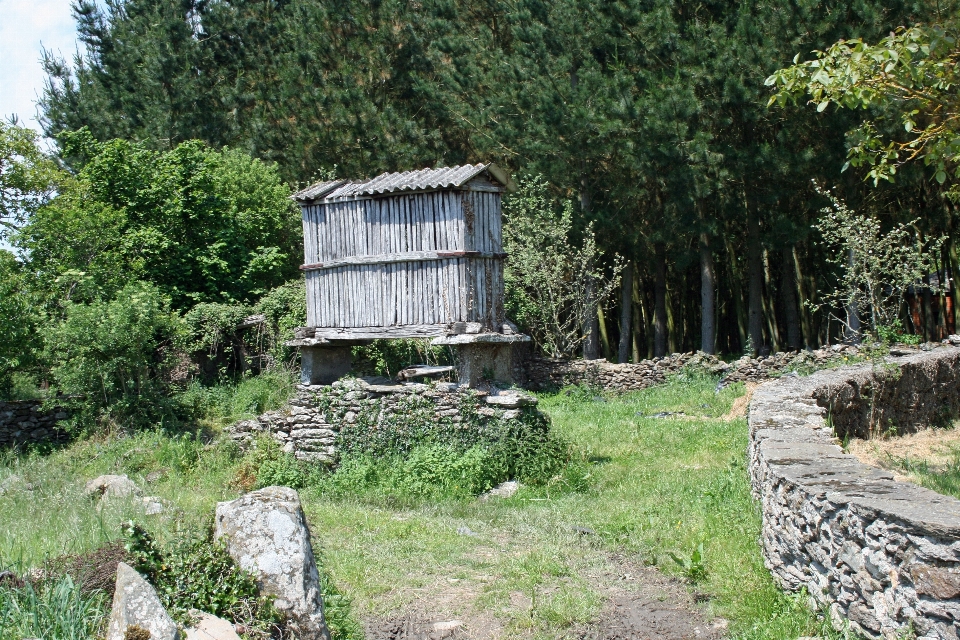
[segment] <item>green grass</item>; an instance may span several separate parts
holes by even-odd
[[[99,636],[105,624],[104,616],[108,613],[105,596],[100,592],[86,596],[68,576],[56,581],[35,588],[29,584],[19,588],[0,588],[0,640],[21,640],[25,638],[39,638],[61,640],[87,640]]]
[[[960,450],[952,449],[953,458],[946,465],[931,465],[927,461],[905,458],[891,457],[892,465],[910,476],[913,481],[922,486],[943,494],[960,498]]]
[[[606,578],[619,560],[655,565],[666,573],[687,579],[689,588],[704,596],[709,613],[727,618],[733,639],[793,640],[802,635],[834,636],[799,597],[779,593],[763,565],[759,544],[760,518],[757,504],[751,499],[745,462],[747,431],[745,419],[722,419],[743,388],[739,385],[714,394],[714,379],[680,376],[666,385],[616,398],[575,390],[541,397],[540,407],[551,416],[556,431],[573,445],[579,481],[522,488],[513,498],[482,501],[461,496],[397,502],[332,491],[325,480],[301,491],[317,550],[338,593],[357,616],[390,616],[427,602],[447,616],[495,620],[505,638],[558,638],[572,626],[595,620],[603,605]],[[102,473],[127,473],[149,493],[166,499],[174,506],[161,516],[143,520],[160,540],[209,523],[215,502],[239,496],[229,485],[241,463],[232,448],[153,432],[136,435],[84,441],[48,455],[8,455],[0,460],[0,482],[14,472],[35,487],[32,491],[16,490],[0,496],[0,562],[34,566],[53,554],[83,552],[119,535],[119,523],[142,507],[130,501],[99,511],[81,495],[84,481]],[[146,474],[165,468],[165,478],[147,485]],[[686,414],[660,419],[645,417],[663,411]],[[232,400],[216,406],[236,407]]]

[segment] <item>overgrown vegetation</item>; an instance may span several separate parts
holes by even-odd
[[[936,272],[936,258],[946,240],[945,236],[923,239],[916,232],[916,220],[885,230],[877,217],[857,215],[832,193],[818,187],[817,192],[829,200],[831,205],[821,210],[822,215],[816,226],[823,236],[824,243],[832,252],[830,259],[841,275],[835,289],[824,292],[821,305],[833,309],[840,309],[846,313],[842,316],[831,313],[833,319],[843,325],[848,339],[859,340],[861,336],[861,317],[867,320],[866,332],[888,344],[906,338],[902,321],[905,296],[909,289],[919,296],[924,290],[939,294],[939,285],[928,282],[927,275]],[[914,334],[921,328],[913,326]]]
[[[476,450],[463,460],[436,446],[414,450],[394,465],[366,465],[358,456],[338,482],[337,475],[309,479],[299,489],[328,586],[327,615],[332,622],[342,612],[343,638],[360,638],[357,619],[388,616],[415,597],[439,603],[453,600],[445,614],[461,619],[479,612],[497,617],[505,637],[558,637],[575,624],[586,624],[601,611],[606,577],[632,571],[615,563],[656,564],[664,573],[697,580],[695,588],[711,612],[730,620],[729,636],[738,640],[791,640],[803,634],[837,638],[825,622],[807,610],[803,598],[782,595],[764,568],[758,542],[761,516],[750,494],[744,459],[747,433],[743,418],[724,418],[742,386],[715,392],[716,379],[688,374],[666,385],[619,397],[588,393],[542,395],[539,406],[550,415],[557,437],[570,444],[573,476],[524,486],[510,499],[474,500],[452,480],[474,481],[483,450]],[[42,566],[47,557],[96,549],[117,538],[123,521],[138,520],[163,549],[177,549],[178,541],[203,539],[216,501],[232,499],[247,488],[234,483],[248,460],[227,443],[149,431],[80,441],[48,455],[7,454],[0,462],[0,513],[0,565]],[[147,519],[136,502],[116,502],[98,511],[81,495],[84,480],[106,472],[126,474],[173,507]],[[673,418],[649,417],[671,411]]]
[[[190,611],[196,609],[243,625],[249,629],[248,636],[268,638],[282,633],[282,618],[266,597],[260,596],[254,577],[238,567],[228,553],[224,542],[212,540],[212,526],[195,539],[180,539],[163,546],[157,544],[152,535],[141,526],[133,522],[126,522],[123,527],[128,549],[133,556],[136,570],[144,575],[156,590],[165,609],[180,625],[189,625],[191,621]]]

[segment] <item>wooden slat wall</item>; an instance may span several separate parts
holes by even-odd
[[[481,322],[492,330],[503,322],[503,267],[501,259],[466,257],[379,264],[365,264],[306,271],[308,326],[338,328],[444,324],[457,321]],[[357,256],[424,251],[473,251],[502,253],[500,205],[501,195],[498,191],[456,191],[450,190],[310,205],[303,208],[305,264],[314,264]]]

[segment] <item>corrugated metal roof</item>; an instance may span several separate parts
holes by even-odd
[[[461,186],[483,172],[489,172],[493,178],[501,182],[506,174],[492,163],[438,168],[433,168],[397,173],[385,173],[365,181],[338,180],[317,183],[293,195],[293,199],[302,203],[314,202],[321,199],[330,200],[403,191],[417,191]]]

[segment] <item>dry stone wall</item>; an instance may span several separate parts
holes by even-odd
[[[268,434],[277,441],[285,452],[293,454],[299,460],[331,466],[337,463],[337,437],[344,427],[357,424],[358,420],[366,420],[372,428],[414,407],[419,411],[426,411],[425,419],[480,429],[485,419],[517,420],[524,409],[536,405],[536,398],[509,390],[482,390],[452,383],[390,383],[385,380],[356,378],[337,381],[330,385],[302,385],[284,409],[264,413],[254,420],[242,421],[231,426],[231,436],[244,447],[259,434]]]
[[[67,440],[68,436],[63,430],[58,428],[57,422],[65,419],[69,416],[64,410],[58,407],[51,410],[44,411],[40,400],[34,401],[18,401],[0,402],[0,448],[46,442]]]
[[[847,358],[857,357],[859,351],[854,347],[843,345],[812,351],[786,352],[755,358],[745,356],[731,363],[724,362],[715,356],[700,352],[676,353],[666,357],[644,360],[638,363],[615,364],[602,360],[566,360],[542,358],[530,355],[515,359],[520,363],[514,376],[527,388],[538,390],[581,384],[616,392],[635,391],[666,382],[667,377],[685,370],[695,370],[721,376],[721,386],[741,382],[761,382],[796,370],[801,372],[840,364]]]
[[[840,448],[833,427],[839,435],[862,435],[870,432],[871,419],[880,419],[882,428],[896,427],[899,433],[911,432],[955,415],[960,385],[960,349],[942,346],[927,353],[889,359],[882,365],[865,365],[822,371],[807,377],[786,377],[758,387],[750,405],[750,468],[753,490],[762,503],[762,543],[766,564],[780,585],[795,592],[805,588],[814,605],[828,609],[836,626],[846,624],[868,638],[915,637],[924,640],[960,638],[960,501],[894,478],[890,473],[863,464]]]

